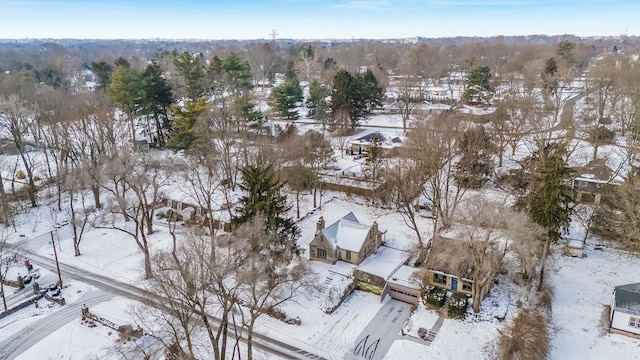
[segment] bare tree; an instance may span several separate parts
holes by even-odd
[[[402,217],[405,223],[416,235],[418,241],[416,245],[422,251],[428,247],[428,242],[429,236],[425,236],[425,231],[419,227],[418,222],[419,211],[420,211],[419,199],[427,180],[424,173],[416,162],[411,157],[403,156],[385,166],[381,171],[382,187],[377,194],[384,204],[390,204]]]
[[[473,300],[472,307],[475,313],[480,312],[480,305],[487,293],[495,277],[503,266],[503,259],[510,249],[509,243],[537,241],[536,237],[540,232],[540,228],[532,224],[524,213],[514,211],[504,204],[496,204],[480,198],[465,204],[466,208],[460,215],[460,231],[457,240],[438,238],[435,242],[428,260],[428,267],[446,266],[462,276],[467,276],[472,281],[471,290]]]
[[[6,227],[0,227],[0,295],[2,296],[4,311],[7,311],[7,306],[4,287],[7,276],[8,271],[13,267],[18,265],[22,259],[19,255],[19,250],[10,247],[10,244],[7,242],[8,234]]]
[[[242,266],[238,267],[237,281],[240,285],[239,300],[245,307],[248,315],[244,322],[247,329],[247,348],[248,360],[253,360],[253,341],[254,327],[258,318],[264,314],[276,314],[280,305],[293,300],[300,290],[307,288],[312,288],[314,278],[310,268],[300,256],[289,257],[293,254],[282,256],[273,256],[273,246],[277,243],[275,234],[265,233],[265,219],[258,215],[254,219],[240,227],[234,234],[234,242],[242,243],[246,251],[242,260]],[[275,253],[281,254],[281,250]]]
[[[465,193],[466,189],[455,184],[457,149],[456,140],[464,130],[463,120],[452,113],[446,113],[431,124],[418,124],[414,130],[409,133],[407,148],[416,163],[423,173],[422,178],[427,179],[422,195],[428,201],[434,220],[433,224],[434,234],[450,225],[452,217]]]
[[[321,67],[318,56],[317,51],[310,47],[307,49],[303,49],[294,63],[294,70],[301,80],[306,81],[309,85],[313,79],[319,78],[320,74]]]
[[[172,166],[166,162],[162,162],[149,153],[140,153],[128,154],[122,153],[111,159],[106,171],[114,182],[113,186],[102,185],[104,189],[111,193],[112,197],[107,211],[103,212],[103,217],[93,227],[116,229],[129,235],[134,239],[144,256],[145,280],[152,277],[150,250],[147,236],[153,234],[153,222],[155,211],[155,205],[161,197],[161,190],[167,181],[165,170]],[[122,215],[124,223],[117,221],[116,215]]]
[[[35,105],[31,104],[14,94],[9,95],[0,97],[0,127],[8,133],[16,148],[21,159],[26,173],[27,187],[27,194],[32,207],[37,207],[37,202],[36,197],[37,191],[33,171],[35,166],[34,161],[30,155],[30,145],[27,138],[32,134],[35,119],[36,111]]]

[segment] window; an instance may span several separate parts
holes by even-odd
[[[630,316],[629,322],[629,326],[631,327],[640,328],[640,317],[638,317]]]
[[[178,202],[177,205],[177,210],[180,211],[182,210],[182,203]]]
[[[472,290],[471,284],[466,282],[463,282],[462,285],[462,289],[463,291],[467,291],[471,292]]]
[[[446,275],[440,274],[434,274],[434,282],[439,284],[443,284],[443,285],[447,283],[447,279]]]
[[[196,216],[201,216],[202,214],[202,208],[198,207],[197,209],[196,207]]]
[[[351,260],[351,251],[347,250],[346,251],[346,258],[347,260]]]
[[[317,257],[320,258],[324,258],[326,259],[327,254],[325,249],[317,248]]]
[[[167,207],[172,208],[173,206],[173,201],[171,200],[167,200]]]

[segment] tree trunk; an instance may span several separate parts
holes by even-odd
[[[91,188],[93,195],[95,203],[95,208],[97,209],[101,209],[102,207],[100,200],[100,190],[99,186],[94,184],[94,185],[91,186]]]
[[[22,149],[19,148],[21,158],[25,167],[25,171],[27,172],[28,182],[28,194],[30,202],[32,207],[37,207],[36,196],[36,191],[37,191],[33,177],[32,169],[31,168]]]
[[[541,261],[540,275],[539,282],[537,290],[541,291],[543,287],[544,277],[545,265],[550,246],[551,238],[550,236],[547,236],[545,243]]]
[[[3,213],[2,218],[2,222],[5,226],[9,226],[9,214],[6,195],[4,189],[4,182],[0,174],[0,201],[2,205],[2,211]]]
[[[314,185],[313,196],[313,208],[316,208],[317,206],[316,198],[317,192],[317,182],[315,187]]]
[[[253,329],[255,321],[255,318],[252,318],[249,323],[248,327],[247,328],[247,360],[253,360],[252,342],[253,334]]]
[[[7,309],[7,305],[4,290],[4,279],[0,279],[0,293],[2,297],[3,301],[4,310],[5,312],[9,309]]]
[[[76,218],[74,206],[73,196],[73,192],[71,190],[70,193],[70,201],[71,221],[71,225],[73,228],[73,240],[74,252],[75,256],[77,256],[81,255],[79,246],[80,242],[80,239],[78,235]]]

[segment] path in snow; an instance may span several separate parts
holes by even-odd
[[[395,340],[401,336],[401,329],[411,312],[411,305],[397,300],[391,300],[381,308],[376,315],[356,339],[356,342],[344,356],[344,360],[357,360],[361,359],[372,360],[376,360],[383,359],[385,355]]]
[[[75,319],[79,319],[81,315],[81,309],[85,303],[89,307],[105,301],[111,300],[114,296],[99,290],[85,293],[77,302],[63,306],[57,311],[45,317],[40,321],[37,321],[26,327],[6,340],[0,343],[0,359],[16,359],[19,355],[57,330]]]

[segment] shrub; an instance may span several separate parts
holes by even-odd
[[[16,179],[20,180],[24,180],[26,177],[24,171],[21,170],[17,172],[15,178],[16,176]]]
[[[499,331],[498,343],[499,359],[509,360],[513,359],[526,360],[540,360],[547,359],[550,351],[550,329],[548,325],[549,320],[542,311],[527,309],[522,309],[512,322]]]
[[[447,308],[448,312],[448,316],[452,318],[464,318],[467,308],[468,298],[467,300],[467,295],[458,292],[454,292],[449,300]]]
[[[134,340],[140,338],[143,334],[143,330],[139,328],[135,329],[134,329],[132,325],[126,324],[128,325],[123,325],[118,327],[117,331],[119,335],[121,341],[125,341],[123,342]]]
[[[447,290],[442,288],[437,287],[433,287],[428,293],[427,295],[427,299],[426,300],[427,304],[431,305],[437,308],[439,308],[443,306],[446,300],[446,298]]]

